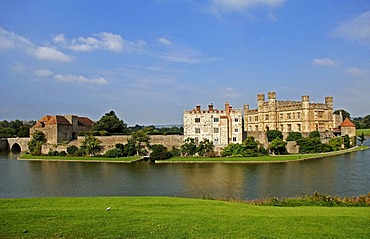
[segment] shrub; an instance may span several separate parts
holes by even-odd
[[[268,142],[270,142],[276,138],[278,138],[283,139],[283,135],[281,131],[277,130],[268,130],[267,133]]]
[[[289,132],[288,137],[287,136],[286,141],[298,141],[298,140],[303,138],[301,133],[297,132]]]
[[[152,145],[151,148],[152,152],[150,154],[150,159],[153,160],[163,160],[168,159],[172,157],[171,153],[169,152],[168,151],[166,147],[160,144],[155,144],[157,145]]]
[[[329,144],[332,148],[333,151],[336,151],[341,149],[343,141],[342,137],[334,137],[330,139],[329,140]]]
[[[279,154],[277,155],[284,154],[286,153],[286,149],[285,147],[287,143],[281,139],[279,138],[275,138],[275,139],[271,141],[270,146],[270,148],[274,154]]]
[[[76,155],[77,151],[78,151],[78,147],[74,145],[70,146],[68,146],[67,149],[67,153],[70,155]]]
[[[109,150],[105,153],[105,155],[106,157],[111,158],[116,158],[120,157],[120,150],[118,149],[111,149]]]
[[[312,131],[311,133],[310,131],[309,138],[320,138],[320,132],[318,131]]]

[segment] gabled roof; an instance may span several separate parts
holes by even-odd
[[[347,117],[340,126],[343,127],[356,127],[351,121],[351,119],[350,121]]]
[[[87,117],[78,117],[78,125],[87,126],[92,126],[94,122],[90,119]]]
[[[65,125],[71,125],[71,123],[63,116],[58,115],[56,116],[52,116],[50,120],[44,123],[46,124],[50,124]]]

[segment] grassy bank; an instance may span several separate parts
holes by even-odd
[[[98,197],[94,198],[45,198],[23,199],[0,199],[0,238],[143,238],[370,238],[370,233],[368,229],[370,225],[370,207],[355,208],[338,207],[334,208],[324,207],[281,207],[259,206],[230,202],[209,200],[157,197]],[[111,211],[106,211],[106,207],[110,207]]]
[[[357,137],[358,136],[362,134],[363,132],[365,136],[370,136],[370,129],[357,129],[356,132]]]
[[[208,157],[177,157],[166,160],[158,161],[155,162],[162,163],[193,163],[210,162],[208,163],[217,162],[232,162],[239,163],[247,162],[253,163],[258,162],[256,163],[273,162],[286,162],[300,160],[304,160],[338,155],[356,151],[368,149],[368,146],[355,147],[350,149],[331,152],[326,153],[308,154],[303,154],[281,155],[271,156],[249,157],[212,157],[214,158]]]
[[[63,157],[59,156],[33,156],[29,154],[24,154],[19,157],[19,159],[26,160],[38,160],[43,161],[41,160],[48,161],[64,161],[93,162],[126,162],[128,163],[133,162],[138,160],[142,157],[140,156],[125,157],[115,158],[102,157],[94,156],[87,156],[81,157],[67,156]]]

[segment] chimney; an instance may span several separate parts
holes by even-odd
[[[199,112],[201,111],[201,106],[200,105],[196,105],[196,111]]]
[[[230,109],[230,107],[229,102],[226,102],[225,105],[225,110],[227,115],[229,115]]]
[[[212,103],[208,105],[208,109],[209,111],[213,111],[213,104]]]

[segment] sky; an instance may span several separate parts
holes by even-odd
[[[73,114],[97,120],[106,113],[112,110],[129,125],[149,125],[182,124],[182,111],[191,109],[200,104],[205,110],[210,102],[218,109],[223,109],[226,101],[236,108],[243,108],[243,104],[249,104],[251,108],[256,108],[256,94],[276,91],[278,100],[301,100],[302,95],[309,95],[312,101],[322,103],[326,96],[334,96],[334,109],[346,109],[352,117],[370,115],[370,0],[195,0],[97,0],[93,1],[77,0],[0,0],[0,120],[36,120],[45,115],[58,115]]]

